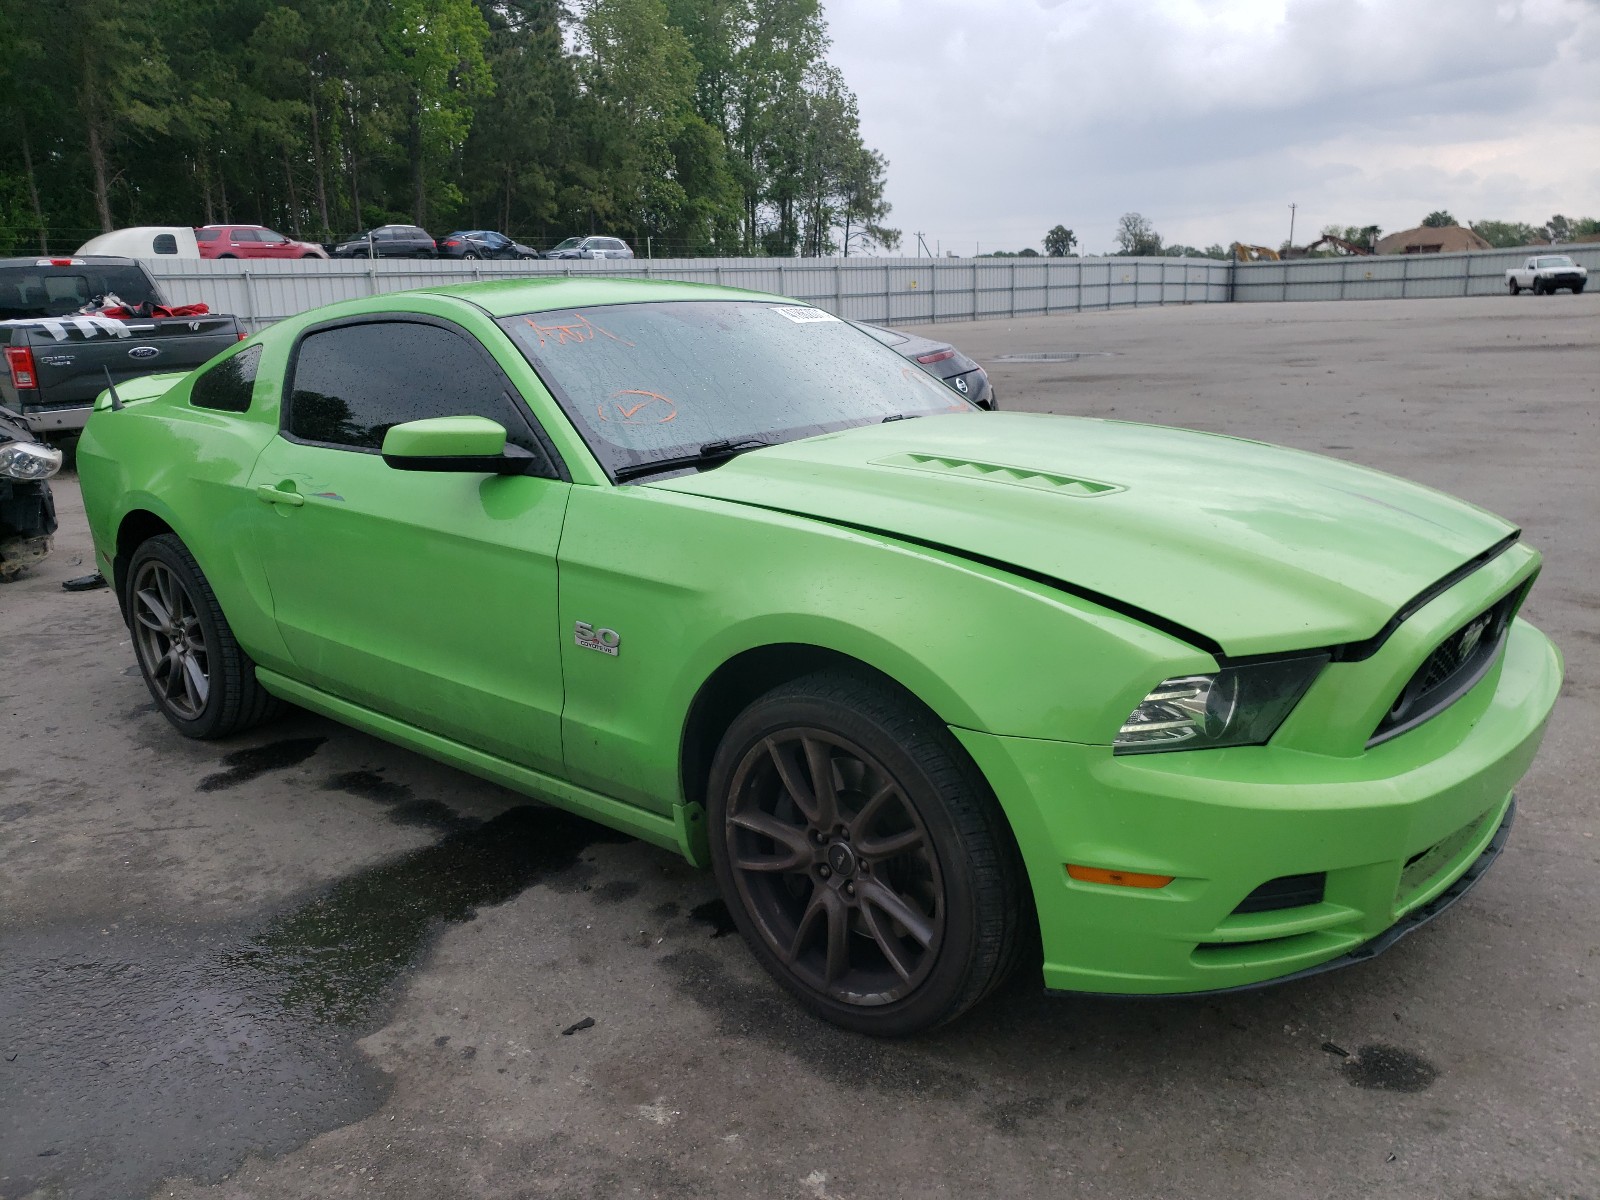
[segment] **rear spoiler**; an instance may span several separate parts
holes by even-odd
[[[116,389],[119,397],[125,406],[138,402],[151,400],[164,394],[188,375],[190,371],[180,371],[139,376],[116,383]],[[110,392],[108,388],[96,396],[93,405],[94,411],[111,410]]]

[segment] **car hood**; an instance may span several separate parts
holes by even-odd
[[[717,468],[648,485],[886,533],[1065,583],[1082,594],[1144,611],[1237,655],[1335,645],[1373,638],[1407,602],[1515,532],[1515,527],[1478,508],[1422,486],[1335,459],[1222,435],[1112,421],[1020,413],[993,413],[917,419],[848,430],[745,453]]]

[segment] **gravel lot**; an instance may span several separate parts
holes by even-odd
[[[1205,1000],[1125,1002],[1042,998],[1031,975],[958,1027],[913,1043],[873,1044],[812,1021],[779,994],[727,928],[710,880],[671,857],[330,723],[301,714],[229,744],[186,743],[153,711],[109,593],[63,594],[59,581],[89,569],[90,550],[75,479],[62,479],[56,554],[0,597],[0,1197],[713,1197],[1062,1196],[1543,1198],[1600,1196],[1600,853],[1594,799],[1600,725],[1600,295],[1146,309],[931,327],[991,367],[1002,406],[1186,425],[1322,451],[1413,477],[1508,515],[1548,557],[1526,612],[1567,654],[1568,680],[1505,855],[1470,898],[1372,964],[1272,990]],[[1003,354],[1078,353],[1061,362],[1004,362]]]

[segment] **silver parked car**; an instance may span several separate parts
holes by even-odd
[[[587,259],[626,259],[635,257],[633,250],[619,238],[604,236],[579,237],[567,238],[549,251],[545,257],[552,259],[582,258]]]

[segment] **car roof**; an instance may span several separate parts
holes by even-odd
[[[477,282],[418,289],[423,294],[446,296],[471,302],[497,318],[553,309],[670,301],[763,301],[779,304],[796,303],[775,295],[707,284],[625,278],[550,276]]]
[[[196,228],[209,229],[245,228],[254,229],[266,229],[270,228],[260,224],[237,222],[228,222],[226,223],[214,223],[204,225]]]

